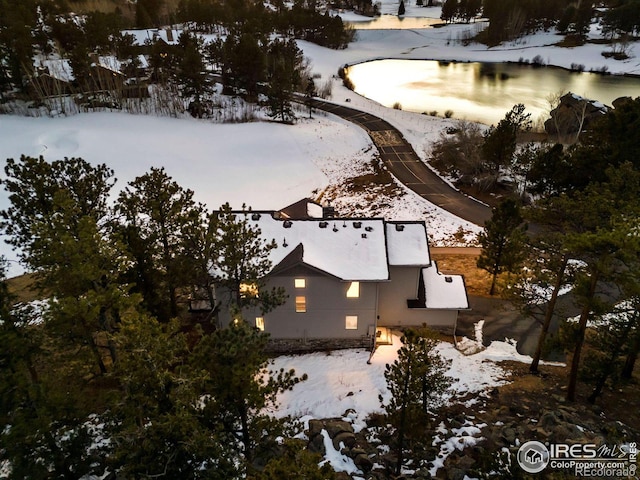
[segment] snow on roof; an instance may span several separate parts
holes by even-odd
[[[50,76],[59,80],[67,82],[71,82],[75,79],[69,60],[65,59],[40,59],[40,65],[48,70]]]
[[[159,39],[170,45],[178,45],[178,39],[182,31],[180,30],[171,29],[167,28],[168,29],[152,29],[130,30],[124,30],[120,33],[134,36],[134,45],[140,46],[144,45],[146,41],[152,41]]]
[[[145,68],[143,69],[149,68],[149,64],[147,58],[143,55],[141,54],[137,56],[137,59],[141,68]]]
[[[421,269],[425,287],[426,308],[437,309],[468,309],[469,305],[463,277],[460,275],[444,275],[438,272],[436,263],[434,261],[431,266]]]
[[[96,63],[98,65],[115,72],[121,72],[122,68],[122,63],[115,56],[111,55],[109,56],[99,56]]]
[[[312,202],[308,202],[307,205],[307,213],[309,217],[316,218],[322,218],[324,213],[324,210],[322,206],[318,204]]]
[[[426,228],[424,222],[389,222],[385,224],[386,231],[386,235],[389,265],[402,266],[426,266],[430,264],[430,259]]]
[[[261,213],[246,213],[249,224],[259,227],[262,235],[267,240],[274,239],[279,247],[272,250],[270,256],[273,268],[277,265],[301,243],[303,247],[302,261],[306,264],[346,281],[381,281],[389,279],[385,241],[384,221],[380,219],[324,219],[282,220],[274,218],[271,212]]]

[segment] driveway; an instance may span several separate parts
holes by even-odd
[[[336,115],[360,126],[368,132],[379,152],[382,160],[389,171],[403,184],[428,201],[461,218],[481,226],[491,217],[491,208],[467,196],[455,189],[445,182],[434,172],[420,160],[413,148],[404,138],[399,130],[384,120],[374,115],[351,108],[315,99],[313,103],[313,107]]]

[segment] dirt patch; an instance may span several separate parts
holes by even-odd
[[[41,293],[35,288],[35,276],[32,274],[26,274],[7,279],[7,285],[10,294],[15,297],[15,302],[27,303],[37,299],[42,299],[43,297]]]
[[[491,285],[491,275],[484,270],[477,268],[476,264],[478,255],[450,254],[440,254],[431,252],[432,259],[436,261],[439,271],[444,274],[459,275],[463,275],[467,289],[467,293],[474,296],[489,297],[488,293]]]
[[[562,405],[569,405],[576,409],[584,420],[595,423],[605,430],[608,423],[618,421],[634,429],[640,439],[640,380],[637,367],[633,380],[627,383],[608,387],[594,405],[589,404],[585,401],[592,391],[592,386],[583,382],[578,382],[576,402],[572,403],[565,401],[565,397],[568,379],[569,367],[542,365],[539,375],[534,375],[529,372],[529,365],[517,362],[501,362],[502,366],[507,367],[512,374],[510,377],[511,383],[498,388],[498,395],[493,396],[487,403],[487,407],[494,408],[517,405],[528,411],[537,412],[547,409],[557,408]],[[494,422],[501,419],[495,417]]]
[[[374,201],[376,196],[380,194],[391,197],[400,196],[404,193],[395,181],[393,177],[388,170],[384,167],[379,159],[375,159],[371,165],[373,171],[345,180],[345,186],[347,191],[353,194],[358,193],[364,193],[371,194],[371,200]]]

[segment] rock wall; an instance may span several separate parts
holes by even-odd
[[[271,339],[267,347],[267,352],[272,353],[284,354],[345,349],[360,348],[371,350],[373,346],[373,337],[364,336],[357,338],[336,338],[314,339]]]

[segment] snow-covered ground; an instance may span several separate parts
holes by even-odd
[[[384,376],[385,366],[397,359],[397,351],[401,344],[398,336],[393,335],[393,345],[379,346],[368,365],[370,354],[363,350],[343,350],[302,355],[282,356],[276,358],[271,368],[276,371],[282,368],[286,370],[294,369],[297,375],[308,374],[308,380],[300,383],[291,390],[280,395],[278,408],[272,413],[277,417],[291,416],[304,422],[307,429],[309,419],[341,418],[352,423],[356,433],[366,427],[366,418],[373,413],[382,413],[379,395],[386,404],[390,397]],[[528,363],[532,359],[517,352],[515,342],[506,339],[500,342],[494,341],[485,349],[481,347],[476,349],[477,353],[466,355],[457,350],[452,343],[440,342],[435,349],[441,356],[451,362],[447,374],[453,381],[447,400],[453,403],[464,397],[470,419],[481,406],[480,398],[487,396],[489,390],[509,382],[509,373],[495,362],[510,360]],[[433,444],[439,447],[440,453],[431,472],[434,476],[448,455],[480,440],[482,425],[475,425],[470,421],[462,427],[449,431],[441,424]],[[352,460],[328,447],[326,458],[337,471],[353,472]],[[475,335],[481,338],[482,325],[479,325]],[[461,338],[464,344],[474,343],[471,339]]]

